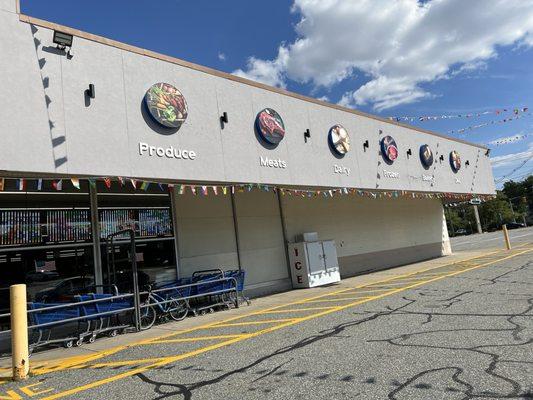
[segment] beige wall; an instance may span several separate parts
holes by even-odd
[[[342,276],[352,275],[368,270],[380,269],[428,258],[449,254],[449,241],[445,223],[443,224],[443,210],[440,200],[432,199],[409,199],[405,198],[391,199],[374,199],[351,196],[337,196],[333,198],[316,197],[306,198],[286,195],[282,197],[288,240],[293,242],[297,234],[305,232],[318,232],[320,239],[332,239],[336,241]]]
[[[176,206],[178,241],[180,276],[189,276],[196,270],[222,267],[229,269],[238,267],[237,253],[230,196],[215,195],[203,196],[199,195],[195,196],[189,192],[185,194],[176,196]]]
[[[250,192],[236,193],[235,198],[242,268],[247,271],[247,281],[249,285],[256,285],[267,282],[288,279],[289,275],[288,269],[278,202],[276,193],[266,192],[255,189]]]
[[[185,195],[176,195],[180,276],[190,276],[195,270],[217,268],[229,269],[238,267],[238,259],[230,194],[215,196],[211,191],[208,196],[193,195],[188,190]],[[282,287],[287,288],[288,282],[278,282],[289,279],[283,240],[281,222],[276,194],[271,192],[265,192],[255,189],[251,192],[235,193],[235,200],[242,268],[246,271],[246,288],[264,288],[265,292],[277,290]],[[258,294],[264,290],[256,290]]]
[[[317,231],[320,239],[332,239],[336,241],[342,277],[346,277],[366,271],[386,268],[443,255],[450,253],[449,240],[440,199],[372,199],[353,196],[318,197],[306,198],[284,195],[282,201],[288,240],[293,242],[298,233]],[[235,205],[242,267],[246,272],[246,287],[256,294],[288,289],[290,285],[279,207],[276,193],[256,190],[235,193]],[[226,269],[238,267],[237,252],[230,195],[194,196],[188,193],[176,196],[180,269],[181,276],[190,276],[195,270],[222,267]]]

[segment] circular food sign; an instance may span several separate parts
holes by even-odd
[[[432,151],[431,150],[427,144],[420,146],[420,158],[422,163],[425,168],[429,168],[433,163],[434,160]]]
[[[265,141],[273,145],[277,145],[284,138],[285,132],[285,127],[282,119],[280,115],[274,110],[270,108],[265,108],[257,114],[256,121],[256,127],[259,134]]]
[[[395,140],[390,136],[385,136],[381,141],[381,150],[384,158],[390,162],[392,163],[398,156],[398,149]]]
[[[461,166],[461,160],[460,156],[458,152],[454,150],[455,151],[450,152],[450,158],[449,156],[451,168],[454,172],[458,172],[460,170]]]
[[[186,119],[188,114],[187,104],[185,98],[179,90],[173,86],[167,83],[156,83],[149,88],[144,97],[145,103],[149,113],[156,122],[164,127],[179,129]]]
[[[345,128],[340,125],[335,125],[330,128],[328,139],[329,143],[331,147],[338,155],[342,156],[346,154],[350,149],[350,138],[348,133]]]

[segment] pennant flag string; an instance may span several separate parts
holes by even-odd
[[[341,196],[356,196],[374,199],[407,197],[415,199],[442,199],[463,201],[467,201],[473,198],[478,198],[485,201],[494,197],[493,195],[481,195],[439,192],[439,193],[410,192],[403,190],[395,190],[375,191],[344,187],[340,188],[324,189],[302,189],[282,188],[274,186],[259,184],[214,185],[189,185],[177,184],[177,193],[181,195],[185,194],[188,187],[193,195],[209,196],[209,188],[215,196],[222,195],[229,193],[243,193],[250,192],[256,188],[260,191],[278,193],[283,196],[296,196],[304,198],[310,198],[320,196],[327,198],[331,198]],[[137,183],[140,181],[139,190],[147,191],[152,182],[137,180],[129,178],[134,188],[137,188]],[[111,177],[102,177],[100,178],[87,178],[89,185],[95,189],[97,179],[102,179],[106,183],[106,187],[110,188]],[[27,182],[26,178],[16,179],[18,190],[26,190]],[[61,191],[63,180],[52,180],[52,186],[56,191]],[[77,178],[70,178],[71,183],[76,189],[80,190],[80,180]],[[516,135],[516,137],[504,138],[500,140],[523,140],[524,137],[530,135]],[[4,190],[5,186],[5,178],[0,178],[0,190]],[[43,179],[37,179],[37,189],[41,191]],[[157,183],[160,189],[163,190],[165,184]],[[166,184],[169,188],[175,186],[172,184]]]
[[[486,115],[498,115],[509,112],[512,112],[512,114],[516,115],[527,112],[530,109],[527,107],[521,107],[519,108],[503,108],[492,110],[487,110],[479,112],[475,112],[456,114],[433,115],[419,116],[393,116],[389,117],[389,121],[390,120],[398,122],[404,121],[413,122],[417,121],[422,122],[427,121],[449,119],[465,118],[469,118],[480,117]]]
[[[530,136],[532,136],[533,134],[526,134],[524,135],[517,135],[506,137],[498,138],[486,143],[486,145],[499,146],[513,143],[521,141],[525,139]]]
[[[484,127],[491,125],[496,125],[510,122],[527,116],[531,116],[533,114],[530,112],[526,113],[523,113],[519,115],[515,115],[501,120],[493,120],[485,123],[474,125],[459,129],[446,131],[450,134],[456,133],[457,134],[461,134]]]

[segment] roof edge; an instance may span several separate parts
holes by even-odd
[[[311,103],[345,112],[379,121],[384,123],[409,129],[434,136],[483,149],[488,149],[488,147],[475,143],[460,139],[447,136],[439,133],[390,120],[385,118],[335,104],[330,103],[283,89],[271,86],[227,73],[212,68],[189,62],[184,60],[134,46],[101,36],[89,33],[73,28],[33,17],[20,13],[20,0],[17,0],[17,11],[21,22],[27,23],[54,30],[58,30],[82,38],[102,44],[148,57],[178,65],[211,75],[258,88]]]

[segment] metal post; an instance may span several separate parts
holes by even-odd
[[[502,231],[503,230],[506,247],[507,250],[511,250],[511,245],[508,231],[506,226],[505,223],[502,227]]]
[[[478,235],[482,233],[482,229],[480,219],[477,205],[474,205],[473,208],[474,208],[474,212],[477,228]]]
[[[516,217],[514,211],[513,205],[510,199],[509,201],[510,207],[512,212],[513,218],[514,223],[516,223]]]
[[[169,187],[169,194],[171,202],[171,210],[172,224],[174,236],[175,259],[176,261],[176,270],[177,278],[181,278],[180,264],[180,260],[178,230],[178,211],[176,193],[174,186]]]
[[[288,247],[289,242],[287,238],[287,233],[285,220],[281,196],[278,189],[276,191],[278,202],[278,204],[282,229],[283,240],[287,266],[288,273],[288,277],[291,278],[291,271],[289,254]]]
[[[29,371],[29,358],[27,312],[27,297],[25,284],[19,284],[10,286],[10,301],[11,323],[12,353],[12,373],[13,380],[17,381],[26,379]]]
[[[135,231],[129,230],[131,241],[131,247],[132,267],[133,281],[134,297],[135,319],[135,326],[137,331],[141,331],[140,316],[140,293],[138,281],[138,274],[136,258]]]
[[[239,233],[238,228],[238,224],[236,211],[236,207],[235,196],[233,192],[233,190],[232,189],[230,193],[231,195],[231,201],[234,231],[236,243],[237,258],[238,262],[238,268],[240,272],[242,268],[241,262]]]
[[[91,233],[93,241],[93,252],[94,274],[95,283],[98,293],[102,291],[103,280],[102,265],[101,250],[100,233],[100,229],[98,217],[98,207],[97,188],[89,183],[90,210],[91,220]]]

